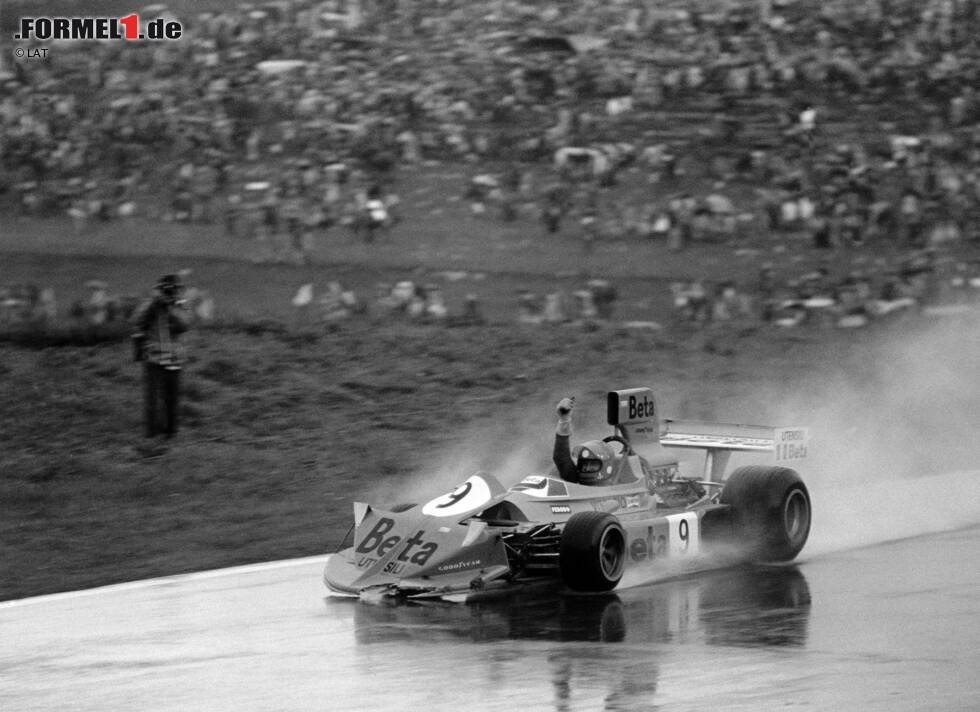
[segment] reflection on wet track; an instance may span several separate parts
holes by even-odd
[[[328,609],[346,608],[353,610],[356,642],[363,644],[400,640],[411,643],[427,644],[439,640],[485,642],[516,640],[534,640],[564,642],[663,643],[692,636],[708,645],[804,645],[811,598],[805,577],[796,567],[779,568],[746,568],[712,572],[666,583],[597,596],[542,596],[524,595],[462,605],[447,603],[365,605],[351,599],[327,599]]]
[[[980,566],[980,527],[818,556],[791,567],[738,568],[637,586],[604,596],[526,595],[467,604],[386,605],[325,596],[320,579],[323,558],[0,604],[0,709],[7,710],[559,710],[850,710],[980,710]]]

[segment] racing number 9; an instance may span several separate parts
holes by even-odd
[[[472,489],[472,483],[468,480],[451,493],[447,495],[447,500],[441,504],[437,504],[435,508],[447,508],[454,505],[466,497]]]
[[[679,523],[679,527],[678,532],[680,540],[683,542],[683,551],[687,551],[690,543],[689,525],[687,519],[682,519]]]

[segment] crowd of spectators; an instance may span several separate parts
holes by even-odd
[[[980,306],[980,261],[950,261],[935,249],[916,251],[894,264],[879,258],[838,275],[825,266],[793,277],[782,273],[771,263],[761,265],[755,283],[740,285],[730,279],[713,283],[704,280],[680,281],[671,284],[672,315],[653,311],[645,301],[624,304],[617,288],[607,279],[583,279],[578,288],[539,292],[522,289],[514,297],[511,317],[497,312],[488,317],[478,290],[469,290],[461,297],[447,298],[440,281],[455,281],[466,273],[435,273],[424,282],[405,278],[394,283],[378,282],[372,295],[358,293],[334,279],[321,288],[311,282],[300,285],[291,301],[297,326],[335,325],[350,320],[460,326],[476,326],[513,320],[522,326],[543,327],[608,324],[631,328],[708,327],[714,325],[804,327],[860,327],[901,314],[957,314]],[[129,324],[140,299],[136,295],[115,293],[103,279],[85,282],[86,296],[71,303],[64,315],[59,312],[54,289],[31,283],[0,285],[0,329],[28,325],[40,327],[63,325],[65,315],[73,326],[97,327]],[[216,317],[215,301],[208,291],[189,283],[181,294],[189,316],[196,325],[211,323]],[[182,269],[179,276],[187,281],[191,271]]]
[[[44,328],[66,325],[83,328],[117,327],[124,328],[129,327],[141,300],[139,295],[116,292],[106,280],[90,279],[84,283],[85,296],[74,300],[65,307],[59,307],[57,295],[53,287],[30,282],[22,283],[0,284],[0,329],[31,327]],[[181,302],[187,309],[188,318],[195,324],[207,324],[215,319],[215,300],[208,291],[189,283],[181,292]],[[186,281],[192,270],[184,269],[178,275]]]
[[[931,248],[909,252],[897,261],[879,258],[857,262],[843,274],[836,274],[826,265],[794,276],[783,274],[771,263],[762,264],[755,283],[741,286],[730,280],[713,284],[700,280],[673,283],[672,292],[676,321],[704,325],[737,321],[743,323],[767,323],[782,327],[813,326],[862,327],[901,313],[952,314],[974,309],[980,301],[980,260],[966,261],[949,259],[938,250]]]
[[[957,315],[980,305],[980,259],[970,262],[949,260],[936,249],[914,251],[894,262],[881,258],[861,262],[842,275],[825,266],[795,276],[782,273],[771,263],[763,263],[753,284],[738,285],[730,279],[712,283],[705,280],[681,281],[671,283],[672,315],[651,310],[646,299],[625,305],[617,287],[604,278],[583,279],[577,288],[538,292],[528,288],[519,290],[512,303],[512,317],[497,313],[491,321],[500,323],[513,319],[522,326],[543,327],[608,324],[631,328],[705,327],[716,325],[799,327],[860,327],[901,314]],[[379,282],[368,297],[331,280],[322,291],[309,282],[300,287],[292,302],[302,323],[335,323],[350,319],[368,318],[376,323],[399,321],[418,324],[481,325],[487,321],[478,292],[468,292],[462,298],[448,299],[438,281],[452,273],[436,273],[426,282],[405,279],[394,283]]]
[[[921,242],[938,223],[958,234],[976,234],[980,196],[980,100],[975,91],[980,70],[980,12],[971,0],[873,0],[863,3],[759,0],[670,3],[563,1],[538,5],[504,0],[484,5],[457,0],[297,1],[237,5],[233,10],[183,17],[183,39],[167,43],[64,43],[44,62],[17,62],[6,72],[0,114],[4,185],[31,211],[74,209],[76,214],[105,218],[139,209],[148,189],[165,187],[162,214],[176,220],[224,220],[235,230],[247,215],[251,229],[301,231],[302,224],[329,225],[346,217],[341,199],[359,195],[363,204],[393,166],[428,160],[551,162],[557,151],[571,147],[627,146],[626,156],[648,158],[659,175],[700,173],[724,180],[737,175],[760,188],[773,231],[805,218],[824,222],[814,240],[831,244],[886,236]],[[691,219],[675,205],[611,208],[622,229],[643,231],[663,213],[688,232]]]
[[[39,215],[70,214],[78,226],[133,214],[178,221],[219,223],[232,235],[279,241],[296,259],[305,259],[317,231],[344,224],[369,239],[398,219],[398,169],[436,162],[462,163],[483,178],[482,192],[467,188],[474,214],[497,202],[506,221],[521,218],[520,203],[534,205],[547,233],[574,227],[589,251],[603,238],[664,239],[675,250],[703,240],[737,240],[746,234],[808,240],[815,250],[898,245],[912,250],[980,242],[980,8],[974,0],[706,0],[649,4],[639,0],[472,3],[467,0],[291,0],[248,4],[179,18],[185,30],[179,42],[60,43],[45,61],[7,61],[0,98],[0,188],[8,198],[4,206]],[[640,193],[620,190],[626,168],[643,177]]]

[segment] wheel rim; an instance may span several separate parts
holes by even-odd
[[[799,489],[794,489],[788,496],[784,506],[784,525],[787,537],[795,543],[807,535],[809,527],[809,506],[805,494]]]
[[[619,530],[610,526],[603,533],[600,545],[600,565],[604,576],[611,580],[617,579],[621,574],[624,562],[625,541]]]

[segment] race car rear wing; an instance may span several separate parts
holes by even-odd
[[[675,447],[706,448],[739,451],[777,451],[777,445],[787,445],[798,444],[805,448],[806,428],[783,428],[764,426],[665,419],[661,425],[660,438],[662,444]],[[782,453],[777,452],[777,459],[796,459],[803,456],[787,446]]]
[[[660,419],[652,389],[644,387],[608,392],[607,397],[607,420],[632,446],[646,443],[652,446],[702,449],[706,451],[704,476],[708,482],[720,482],[731,453],[739,451],[773,452],[777,462],[799,460],[806,457],[808,442],[808,429],[798,427],[779,427]]]
[[[754,452],[773,452],[777,462],[801,460],[806,457],[808,445],[808,429],[798,427],[781,427],[674,420],[667,419],[662,422],[660,432],[660,443],[666,447],[706,449],[705,476],[708,481],[719,482],[731,452],[745,451]]]

